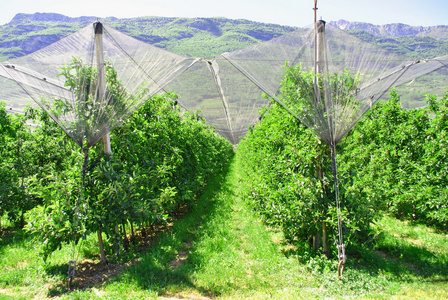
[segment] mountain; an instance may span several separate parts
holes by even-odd
[[[235,20],[223,18],[186,18],[146,17],[122,19],[110,17],[100,20],[105,24],[140,40],[177,53],[197,57],[212,58],[219,54],[245,48],[260,42],[266,41],[297,29],[293,27],[262,23],[245,20]],[[96,21],[95,17],[86,16],[74,18],[54,13],[41,13],[27,14],[19,13],[10,22],[0,27],[0,60],[5,60],[31,53],[59,40]],[[331,25],[343,29],[365,41],[371,42],[389,50],[418,58],[429,58],[448,54],[448,26],[434,26],[428,27],[399,24],[374,25],[368,23],[340,20],[328,22]]]
[[[9,25],[19,25],[24,23],[35,22],[53,22],[76,23],[83,23],[87,24],[95,21],[97,19],[94,17],[82,17],[72,18],[61,14],[53,13],[39,13],[29,14],[19,13],[12,19]]]
[[[337,27],[344,30],[361,30],[371,34],[378,37],[399,37],[406,36],[427,37],[431,37],[437,40],[448,40],[448,26],[444,25],[424,27],[422,26],[412,26],[400,23],[389,24],[383,25],[374,25],[369,23],[357,22],[351,22],[344,20],[337,21],[332,21],[328,23],[331,25]]]
[[[385,49],[419,59],[436,57],[448,54],[448,26],[443,25],[426,27],[420,26],[412,26],[400,23],[381,25],[374,25],[369,23],[357,22],[349,22],[345,20],[328,22],[329,24],[344,30],[356,36],[362,40],[375,44]]]
[[[133,37],[140,40],[177,53],[197,57],[212,58],[224,52],[230,52],[263,42],[298,29],[294,27],[255,22],[241,19],[237,20],[222,18],[186,18],[146,17],[122,19],[110,17],[100,20],[105,24]],[[329,22],[329,26],[335,26],[347,31],[361,39],[392,51],[419,59],[448,55],[448,26],[437,26],[427,27],[398,24],[375,25],[367,23],[340,20]],[[7,24],[0,26],[0,61],[2,61],[29,54],[57,41],[96,21],[95,17],[86,16],[75,18],[53,13],[36,13],[34,14],[18,14]],[[421,93],[417,95],[415,91],[426,90],[427,82],[413,84],[414,99],[422,99]],[[436,87],[442,86],[433,80]]]
[[[262,23],[245,20],[234,20],[223,18],[182,18],[148,17],[121,19],[111,17],[100,20],[105,24],[140,40],[177,53],[191,56],[211,58],[224,52],[233,51],[280,36],[297,28],[293,27]],[[8,23],[0,27],[0,61],[29,54],[62,38],[96,21],[96,17],[87,17],[71,18],[63,15],[52,13],[37,13],[33,14],[18,14]]]

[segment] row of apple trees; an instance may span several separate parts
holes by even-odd
[[[37,233],[42,238],[44,258],[66,243],[79,242],[90,233],[97,234],[103,262],[108,254],[126,249],[135,237],[137,228],[144,230],[165,222],[180,210],[191,208],[211,177],[221,171],[226,166],[233,154],[232,145],[214,132],[213,128],[207,126],[197,114],[184,113],[171,101],[176,95],[154,96],[111,134],[112,156],[103,155],[101,142],[90,149],[84,183],[81,176],[84,158],[78,146],[40,108],[27,108],[24,114],[7,114],[3,104],[0,109],[0,215],[6,216],[20,226]]]
[[[393,91],[388,102],[376,104],[338,145],[337,154],[341,208],[342,232],[346,242],[361,245],[373,245],[375,234],[371,226],[381,213],[388,212],[398,217],[435,226],[446,230],[448,226],[448,93],[441,100],[429,95],[424,99],[428,104],[426,108],[410,110],[402,109],[399,96]],[[248,136],[238,145],[238,159],[244,196],[269,225],[280,227],[289,241],[305,248],[322,249],[327,256],[336,255],[336,247],[332,246],[337,240],[337,212],[330,152],[330,147],[303,124],[274,101],[269,107],[262,109],[260,122],[250,130]]]

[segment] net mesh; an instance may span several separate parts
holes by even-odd
[[[271,97],[304,123],[329,144],[337,144],[373,104],[385,98],[386,92],[392,87],[411,82],[423,75],[433,73],[427,81],[442,86],[446,84],[448,56],[423,60],[415,60],[383,49],[360,40],[337,28],[318,22],[322,28],[303,28],[266,42],[245,49],[223,54],[211,60],[187,57],[169,52],[139,41],[104,25],[100,41],[97,22],[58,42],[30,55],[2,63],[0,69],[2,100],[13,99],[24,102],[30,97],[43,107],[80,146],[90,146],[115,127],[154,94],[173,91],[180,96],[178,101],[181,106],[192,111],[199,110],[202,117],[222,135],[235,145],[247,133],[249,125],[253,125],[258,121],[260,108],[267,105]],[[426,104],[413,99],[402,99],[406,107],[418,107]],[[10,80],[16,81],[23,90],[18,89]]]

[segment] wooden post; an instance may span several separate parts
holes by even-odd
[[[96,93],[97,101],[103,102],[104,100],[106,89],[106,82],[104,65],[103,44],[103,28],[102,23],[96,21],[95,26],[95,44],[96,48],[97,68],[98,75],[97,82],[97,89]],[[110,155],[112,154],[111,150],[110,137],[109,131],[103,136],[102,140],[104,152],[105,154]]]
[[[326,67],[325,54],[325,21],[321,20],[317,21],[317,0],[315,0],[314,14],[315,26],[315,94],[315,101],[318,101],[315,105],[320,106],[323,104],[319,101],[326,100],[325,106],[327,106],[329,99],[326,99],[324,92],[321,87],[325,74]],[[314,236],[313,241],[313,247],[316,251],[320,246],[320,240],[322,243],[323,253],[328,257],[330,253],[328,247],[328,235],[326,223],[324,220],[322,223],[322,240],[318,233]],[[322,166],[319,165],[317,169],[316,174],[321,179],[322,183],[323,173]],[[329,130],[332,131],[331,123],[329,121]],[[318,164],[320,164],[322,160],[318,159]],[[325,191],[325,187],[324,185],[322,187]]]
[[[97,101],[103,101],[104,99],[106,88],[105,72],[104,67],[103,44],[103,28],[101,22],[94,23],[95,35],[95,41],[97,65],[97,88],[96,93]],[[98,236],[98,239],[101,256],[101,263],[107,263],[107,259],[105,255],[104,246],[102,237],[102,233],[101,229],[97,232]],[[108,132],[102,139],[104,153],[111,156],[110,136]]]
[[[315,72],[317,74],[322,74],[325,70],[325,26],[326,22],[322,20],[319,20],[316,24],[316,45],[315,47],[316,51]]]
[[[316,36],[316,42],[317,40],[316,46],[317,50],[316,65],[316,72],[322,76],[325,76],[326,66],[325,67],[326,62],[325,51],[325,21],[319,20],[316,24],[317,31]],[[328,258],[330,254],[328,247],[328,234],[325,221],[322,221],[322,244],[323,252]],[[332,136],[332,118],[331,114],[332,113],[328,114],[329,122],[328,122],[330,134]],[[331,100],[326,98],[325,91],[323,96],[325,100],[325,105],[327,109],[330,108]]]

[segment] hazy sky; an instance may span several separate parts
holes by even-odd
[[[192,17],[225,17],[235,19],[245,19],[262,22],[303,27],[312,23],[314,0],[158,0],[20,0],[0,0],[0,25],[7,23],[18,13],[51,12],[63,14],[71,17],[86,16],[104,17],[113,16],[121,18],[144,16]],[[448,25],[448,0],[318,0],[318,17],[328,21],[343,19],[351,21],[366,22],[376,24],[401,23],[426,26],[439,25]]]

